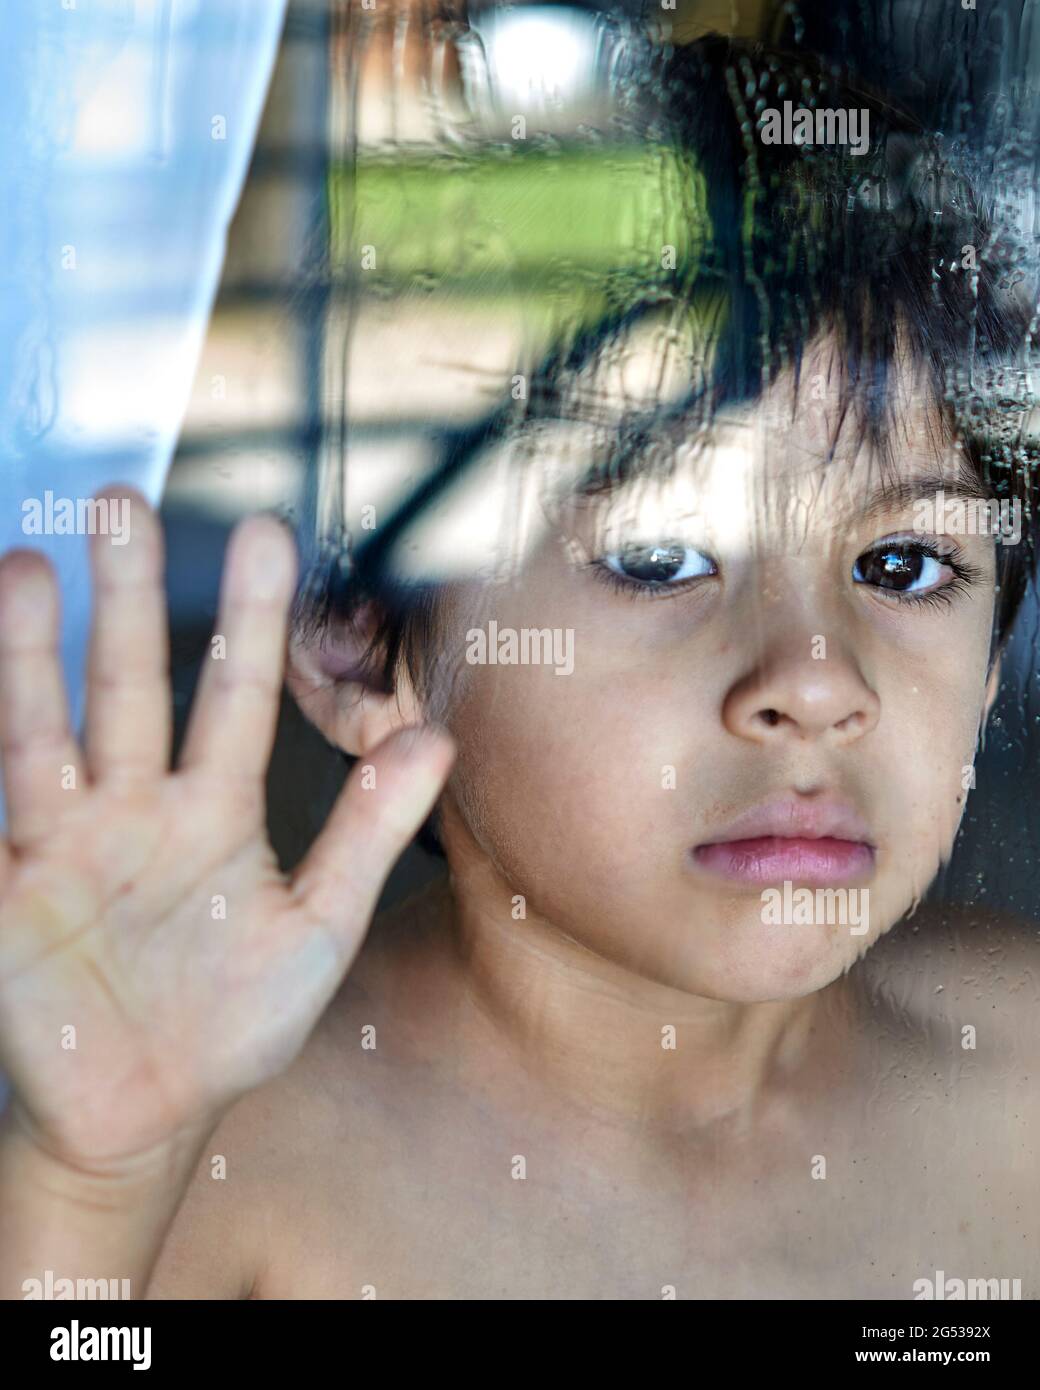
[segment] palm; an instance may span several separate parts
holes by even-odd
[[[248,522],[232,544],[218,621],[228,654],[204,672],[178,770],[168,773],[169,700],[156,520],[139,501],[131,557],[106,552],[104,539],[93,539],[98,595],[92,642],[85,751],[68,733],[56,653],[56,603],[51,575],[44,576],[52,609],[33,631],[16,622],[18,603],[41,576],[43,561],[22,554],[5,562],[0,599],[0,737],[10,813],[9,840],[0,846],[0,1061],[27,1116],[52,1148],[91,1162],[140,1152],[209,1117],[292,1061],[356,953],[386,872],[427,811],[448,767],[445,740],[409,762],[401,739],[383,745],[380,801],[351,779],[316,846],[291,880],[281,874],[264,832],[263,775],[272,740],[284,656],[286,612],[293,576],[290,541],[273,522]],[[266,599],[251,592],[248,575],[264,549],[274,576]]]

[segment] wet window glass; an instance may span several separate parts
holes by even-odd
[[[117,1279],[105,1297],[327,1299],[1027,1301],[1040,1295],[1036,1224],[1038,989],[1037,401],[1039,17],[1033,0],[913,0],[891,5],[704,0],[436,5],[414,0],[68,4],[6,16],[0,111],[16,154],[4,169],[3,500],[0,576],[0,733],[6,837],[0,852],[0,1065],[8,1097],[0,1138],[0,1274],[9,1298],[83,1297],[82,1280]]]

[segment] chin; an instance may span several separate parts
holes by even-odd
[[[775,929],[789,933],[806,932],[801,939],[792,936],[762,940],[762,924],[756,921],[745,933],[736,928],[728,949],[711,962],[691,963],[690,978],[682,987],[693,993],[724,1002],[749,1004],[791,1000],[807,997],[822,990],[847,971],[865,950],[869,937],[850,937],[847,929],[791,926]]]

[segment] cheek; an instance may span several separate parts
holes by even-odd
[[[648,834],[661,818],[662,768],[690,758],[688,740],[697,720],[689,717],[689,700],[678,703],[662,685],[637,676],[606,684],[577,667],[571,675],[558,676],[546,667],[479,668],[452,725],[459,744],[455,791],[472,829],[505,868],[550,883],[562,882],[573,892],[576,876],[618,875],[630,857],[635,861],[650,848]]]
[[[973,780],[973,762],[983,695],[981,682],[966,681],[964,672],[945,671],[946,680],[919,684],[915,693],[913,679],[897,698],[889,701],[883,719],[887,734],[882,745],[882,760],[892,780],[890,797],[895,857],[906,867],[913,865],[918,873],[949,856]]]

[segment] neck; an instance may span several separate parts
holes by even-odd
[[[489,1026],[496,1041],[521,1065],[524,1075],[569,1107],[590,1111],[628,1127],[691,1135],[725,1121],[740,1128],[751,1126],[806,1087],[818,1094],[824,1070],[835,1067],[851,1034],[851,996],[845,978],[802,999],[737,1004],[699,996],[643,976],[588,949],[526,906],[524,920],[513,919],[514,891],[454,817],[445,841],[451,876],[446,922],[455,957],[464,977],[466,996]]]

